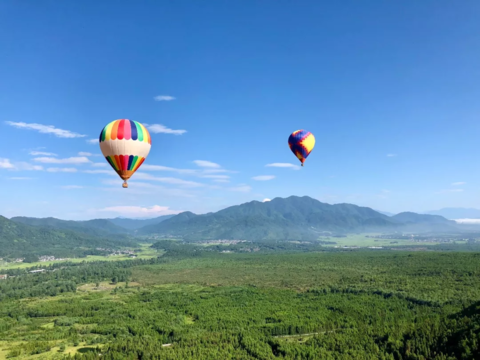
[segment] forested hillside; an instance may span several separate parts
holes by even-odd
[[[119,236],[116,238],[108,238],[90,235],[69,230],[55,229],[35,226],[31,226],[9,220],[0,215],[0,257],[21,257],[27,255],[52,255],[60,257],[84,254],[86,250],[100,247],[117,248],[120,246],[136,246],[135,242],[123,236]]]
[[[127,229],[119,226],[106,219],[96,219],[85,221],[80,221],[62,220],[50,217],[51,218],[12,217],[10,220],[15,222],[33,226],[38,226],[48,228],[70,230],[83,233],[88,235],[110,237],[114,236],[116,239],[120,236],[126,236],[129,232]]]
[[[146,226],[138,230],[138,235],[155,235],[178,237],[188,240],[205,239],[287,240],[314,240],[325,231],[341,232],[392,231],[405,231],[409,230],[422,231],[459,231],[453,222],[438,216],[422,215],[411,213],[405,213],[390,217],[366,207],[361,207],[350,204],[326,204],[312,198],[291,196],[287,198],[276,198],[268,202],[261,202],[255,201],[227,208],[218,212],[201,215],[196,215],[190,212],[182,213],[160,223],[153,225]]]

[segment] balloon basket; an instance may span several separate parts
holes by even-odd
[[[123,188],[128,188],[128,183],[126,182],[125,181],[122,185]]]

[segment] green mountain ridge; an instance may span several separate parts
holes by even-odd
[[[66,229],[57,229],[48,227],[32,226],[10,220],[0,215],[0,257],[6,257],[21,256],[25,254],[67,256],[83,254],[88,249],[94,249],[98,247],[105,248],[117,248],[123,246],[132,246],[136,243],[125,237],[120,236],[116,239],[94,236]]]
[[[350,204],[338,204],[332,205],[324,203],[306,196],[302,197],[293,196],[286,198],[276,198],[268,202],[254,201],[224,209],[214,213],[196,215],[190,212],[184,212],[160,223],[139,229],[138,234],[143,235],[154,235],[180,237],[188,240],[201,239],[220,239],[271,240],[316,239],[324,231],[344,232],[349,231],[361,231],[400,227],[401,224],[387,216],[371,209]]]
[[[165,215],[154,218],[142,219],[119,218],[105,219],[116,225],[125,229],[134,230],[141,228],[145,226],[156,224],[171,218],[176,215]]]
[[[114,235],[116,239],[119,236],[125,236],[130,232],[106,219],[96,219],[84,221],[63,220],[51,217],[45,218],[19,217],[14,217],[9,220],[31,226],[37,226],[46,227],[54,229],[59,229],[70,230],[94,236],[112,237]]]
[[[186,240],[229,239],[260,240],[316,240],[323,231],[337,232],[410,231],[430,232],[441,231],[458,231],[454,222],[438,216],[426,215],[411,213],[403,213],[390,217],[372,209],[351,204],[327,204],[306,196],[302,197],[292,196],[287,198],[276,198],[268,202],[254,201],[224,209],[214,213],[196,215],[190,212],[184,212],[158,224],[146,226],[138,230],[138,235],[156,235],[166,237],[180,237]]]

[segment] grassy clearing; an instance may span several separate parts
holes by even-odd
[[[84,258],[72,258],[65,261],[51,261],[28,263],[10,263],[0,262],[0,270],[29,268],[32,267],[45,267],[50,265],[64,262],[77,263],[87,262],[108,261],[134,260],[136,258],[133,258],[128,255],[106,256],[98,256],[90,255]],[[137,259],[148,259],[157,257],[163,255],[164,251],[150,248],[151,244],[140,244],[140,251],[135,254]]]
[[[387,247],[406,246],[426,246],[437,245],[441,242],[415,242],[411,240],[403,239],[379,239],[367,237],[368,236],[373,236],[381,234],[366,233],[364,234],[350,234],[345,237],[323,237],[318,240],[336,242],[336,244],[329,244],[324,246],[333,247],[345,247],[382,247],[389,246]],[[464,244],[466,241],[456,241],[457,244]]]
[[[110,282],[100,282],[98,288],[95,283],[91,283],[82,285],[83,286],[78,287],[77,291],[84,292],[93,292],[110,291],[117,287],[125,287],[126,283],[124,282],[119,282],[116,284],[114,284]],[[131,287],[136,287],[140,286],[140,284],[136,282],[129,282],[128,286]]]

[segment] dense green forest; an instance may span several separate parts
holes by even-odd
[[[64,229],[46,227],[32,226],[6,219],[6,218],[0,215],[0,258],[9,258],[44,255],[52,255],[58,257],[87,256],[94,249],[98,247],[105,248],[118,248],[124,246],[137,246],[136,241],[123,235],[107,236],[107,237]]]
[[[25,270],[10,270],[10,279],[0,281],[1,304],[0,309],[0,358],[147,359],[469,359],[480,359],[480,252],[335,251],[280,250],[238,254],[217,252],[188,245],[161,241],[155,246],[166,250],[165,255],[157,259],[85,264],[59,264],[49,267],[45,273],[32,274]]]

